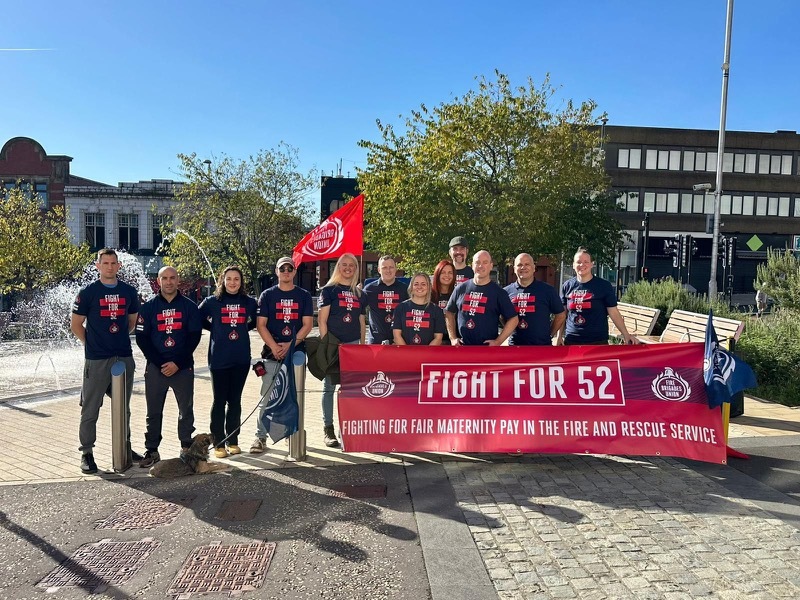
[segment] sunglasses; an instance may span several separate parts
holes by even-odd
[[[289,272],[293,272],[295,269],[295,267],[291,265],[284,265],[279,268],[279,271],[282,273]]]

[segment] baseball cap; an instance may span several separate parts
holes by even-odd
[[[449,244],[450,249],[451,248],[455,246],[461,246],[468,247],[468,244],[465,238],[461,236],[457,236],[453,238],[452,238]]]
[[[287,264],[291,264],[293,267],[294,265],[292,258],[288,257],[282,257],[277,261],[276,268],[280,268],[282,265]]]

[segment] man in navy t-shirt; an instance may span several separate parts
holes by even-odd
[[[182,449],[188,449],[191,445],[194,429],[193,398],[194,370],[193,353],[200,341],[202,332],[202,324],[198,307],[192,300],[178,293],[179,278],[176,269],[166,266],[158,272],[159,294],[144,304],[136,322],[136,341],[147,360],[145,372],[145,392],[147,411],[145,441],[146,453],[140,464],[143,468],[161,460],[158,450],[162,435],[163,410],[168,389],[172,389],[179,408],[177,430]]]
[[[449,246],[449,254],[453,262],[456,276],[455,286],[468,280],[474,278],[474,271],[466,262],[469,250],[467,242],[465,238],[461,236],[457,236],[451,239]]]
[[[564,307],[555,289],[551,285],[534,279],[536,265],[530,254],[522,253],[516,257],[514,267],[517,281],[504,288],[516,310],[519,320],[516,328],[509,339],[509,345],[550,345],[552,339],[562,327],[566,318]]]
[[[368,321],[367,344],[390,344],[393,340],[392,322],[395,309],[400,303],[408,299],[407,287],[396,279],[397,266],[394,258],[388,255],[380,258],[378,264],[380,278],[364,286],[363,291],[364,300],[368,309]]]
[[[140,305],[138,293],[132,286],[118,280],[117,275],[121,267],[115,249],[105,248],[98,252],[95,265],[99,273],[99,279],[81,289],[73,303],[71,319],[71,330],[75,337],[84,344],[85,352],[84,376],[81,394],[81,419],[79,431],[80,449],[82,453],[81,471],[88,474],[97,473],[97,466],[93,456],[93,449],[96,439],[96,425],[104,395],[111,384],[111,368],[118,361],[124,362],[126,368],[125,387],[128,435],[130,435],[130,404],[135,366],[129,334],[134,328]],[[128,436],[128,449],[130,453],[130,440]],[[140,457],[132,453],[134,459]]]
[[[446,320],[448,332],[452,345],[482,345],[497,346],[502,344],[511,334],[517,326],[518,320],[514,307],[505,291],[496,283],[491,280],[492,258],[488,251],[483,250],[476,253],[473,258],[474,278],[461,284],[456,287],[447,305]],[[499,334],[501,316],[506,321]]]

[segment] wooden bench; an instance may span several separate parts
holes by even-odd
[[[617,307],[624,321],[626,328],[631,335],[638,336],[650,336],[660,314],[660,309],[624,303],[618,303]],[[609,317],[609,336],[618,338],[622,336]]]
[[[671,314],[664,330],[660,336],[639,337],[640,341],[647,343],[665,343],[704,342],[708,320],[708,314],[694,313],[675,309]],[[727,345],[732,348],[730,341],[734,342],[738,340],[744,328],[744,322],[732,319],[717,317],[713,317],[714,328],[719,341],[723,346]]]

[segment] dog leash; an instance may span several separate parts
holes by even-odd
[[[281,369],[281,362],[268,360],[266,362],[275,363],[277,366],[267,389],[261,396],[253,409],[244,420],[241,421],[238,427],[221,441],[219,442],[215,442],[215,447],[225,443],[225,442],[239,432],[240,432],[241,428],[257,410],[261,405],[261,404],[271,393]]]

